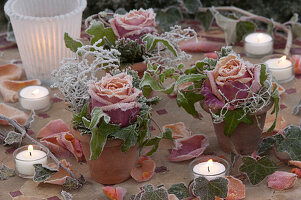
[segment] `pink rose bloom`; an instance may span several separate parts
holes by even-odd
[[[222,58],[218,61],[216,66],[214,70],[207,72],[208,79],[206,81],[203,85],[202,92],[205,98],[206,103],[209,107],[219,109],[223,107],[227,101],[231,101],[234,99],[238,100],[247,98],[250,94],[251,91],[255,93],[258,92],[261,87],[260,80],[260,65],[254,65],[248,62],[241,59],[235,55],[231,54],[227,56]]]
[[[111,117],[110,123],[119,124],[123,127],[127,126],[131,123],[135,121],[142,105],[137,101],[137,97],[142,95],[142,91],[132,86],[132,76],[128,75],[125,73],[121,73],[112,77],[109,73],[104,77],[97,83],[94,82],[90,84],[88,92],[91,97],[91,111],[95,107],[99,107],[107,114]]]
[[[157,32],[155,20],[155,14],[153,10],[154,9],[150,9],[144,10],[145,9],[141,9],[137,10],[133,10],[128,13],[124,15],[121,15],[115,14],[113,18],[109,20],[110,23],[115,35],[119,38],[128,38],[132,40],[139,39],[140,43],[141,42],[141,38],[140,37],[145,34],[150,33]]]

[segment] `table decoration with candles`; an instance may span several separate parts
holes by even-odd
[[[50,92],[48,89],[48,88],[41,86],[30,86],[23,88],[19,93],[19,101],[21,105],[22,108],[27,110],[44,111],[48,110],[49,109],[51,105],[50,98]]]
[[[265,33],[252,33],[248,35],[247,35],[244,40],[244,47],[246,55],[250,57],[261,57],[272,53],[273,51],[273,38],[269,35]]]
[[[15,150],[13,154],[15,161],[15,168],[17,173],[20,177],[27,178],[32,178],[34,174],[35,170],[34,169],[34,164],[38,164],[47,165],[47,159],[49,151],[49,150],[40,146],[36,145],[26,145],[28,146],[23,146]]]
[[[271,71],[272,75],[276,80],[277,82],[282,83],[288,82],[294,79],[294,70],[295,60],[291,57],[286,55],[280,54],[275,54],[264,57],[262,60],[267,66],[270,71]]]

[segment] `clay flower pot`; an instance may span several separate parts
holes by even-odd
[[[130,178],[130,172],[134,167],[136,162],[137,156],[137,146],[131,147],[127,152],[121,152],[122,140],[116,139],[108,139],[100,156],[95,160],[89,160],[90,156],[90,143],[91,135],[81,135],[79,131],[75,130],[72,127],[72,132],[75,138],[77,138],[81,143],[83,150],[85,156],[89,167],[90,174],[92,179],[97,182],[103,184],[117,184],[122,182]]]
[[[147,69],[147,65],[145,63],[141,62],[137,63],[127,65],[129,66],[133,69],[131,70],[137,71],[140,78],[142,78],[144,74],[144,71],[148,70]]]
[[[254,123],[250,124],[240,123],[234,131],[231,137],[224,136],[224,132],[225,122],[217,123],[213,123],[214,128],[218,143],[220,147],[224,152],[229,153],[234,152],[234,147],[236,152],[242,155],[246,155],[252,153],[257,149],[260,142],[261,136],[265,121],[267,111],[271,108],[273,104],[271,103],[265,107],[261,110],[256,113],[256,115],[250,115]],[[204,101],[201,101],[201,106],[206,112],[210,113],[207,105],[205,105]]]

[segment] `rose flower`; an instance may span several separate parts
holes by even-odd
[[[118,38],[128,38],[132,40],[138,39],[141,43],[141,41],[140,37],[145,34],[150,33],[156,32],[155,14],[153,10],[151,9],[143,10],[145,9],[140,9],[138,10],[133,10],[128,13],[124,15],[120,15],[116,14],[115,13],[114,18],[110,19],[109,21],[113,30],[115,34]]]
[[[137,101],[137,97],[142,95],[142,91],[138,89],[133,87],[132,82],[132,76],[128,75],[125,73],[121,73],[112,77],[109,73],[104,77],[97,83],[94,82],[90,84],[88,92],[91,97],[91,102],[90,107],[92,111],[94,107],[99,107],[107,114],[111,117],[110,123],[119,124],[123,127],[128,126],[132,122],[136,121],[136,118],[141,108],[141,104]]]
[[[212,71],[208,71],[207,74],[208,78],[203,85],[202,89],[202,93],[205,98],[205,101],[208,106],[213,109],[219,109],[223,107],[226,102],[231,102],[232,110],[234,105],[240,101],[250,96],[252,91],[254,93],[258,92],[261,87],[260,82],[260,65],[254,65],[248,62],[243,60],[236,55],[230,54],[227,56],[222,58],[218,61],[214,70]]]

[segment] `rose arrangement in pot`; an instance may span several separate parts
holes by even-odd
[[[147,90],[151,88],[158,91],[162,91],[168,94],[176,90],[177,97],[177,104],[195,117],[199,119],[199,114],[195,108],[195,103],[200,102],[203,109],[211,114],[218,142],[222,150],[228,153],[232,152],[238,154],[249,154],[258,148],[267,111],[274,105],[272,112],[278,115],[279,107],[279,99],[278,88],[273,85],[272,77],[264,64],[259,64],[255,65],[245,61],[229,47],[223,47],[218,55],[218,59],[214,59],[206,58],[201,61],[197,61],[195,65],[187,69],[183,70],[183,65],[179,65],[175,70],[171,71],[163,66],[153,65],[153,68],[146,72],[141,84]],[[160,79],[160,76],[167,77],[172,80],[170,85],[166,87],[165,79]],[[274,129],[276,121],[276,120],[268,131],[269,132]]]
[[[91,178],[100,183],[105,184],[114,184],[122,182],[130,177],[130,172],[134,167],[138,154],[144,146],[152,146],[151,150],[146,153],[150,155],[157,150],[159,143],[162,138],[171,139],[171,132],[167,131],[155,137],[151,138],[149,128],[151,120],[151,104],[156,103],[159,99],[155,97],[147,100],[142,94],[140,86],[140,80],[137,73],[129,69],[124,71],[119,71],[119,52],[114,49],[106,49],[102,46],[97,45],[103,41],[101,39],[93,45],[86,45],[78,48],[76,58],[63,60],[61,67],[57,70],[53,72],[54,82],[53,86],[58,88],[70,110],[73,111],[72,127],[74,136],[80,140],[90,170]],[[101,79],[97,74],[101,72],[108,72]],[[96,51],[91,51],[92,47]]]
[[[188,34],[184,34],[186,37],[178,37],[178,32],[183,31],[178,27],[173,29],[169,35],[165,33],[159,34],[157,31],[155,20],[156,15],[152,9],[141,9],[137,10],[133,10],[123,15],[103,12],[89,17],[86,21],[86,32],[89,36],[91,46],[100,39],[103,41],[97,45],[100,46],[104,46],[105,49],[115,49],[120,52],[119,58],[121,70],[128,67],[138,72],[140,77],[142,77],[144,72],[147,68],[147,67],[144,61],[150,59],[159,59],[164,55],[168,54],[170,57],[174,57],[177,61],[185,58],[189,58],[178,46],[179,40],[188,39],[196,37],[196,33],[191,29],[184,29]],[[81,41],[73,39],[66,32],[64,38],[66,47],[70,49],[75,53],[79,47],[84,46]]]

